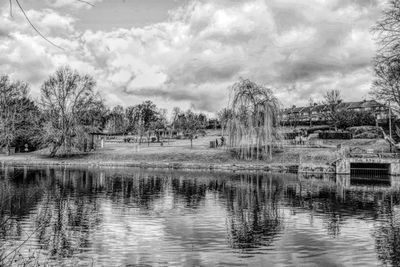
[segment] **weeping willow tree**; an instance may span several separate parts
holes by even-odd
[[[228,122],[229,141],[228,143],[231,150],[236,157],[242,159],[271,159],[273,143],[278,139],[278,134],[277,130],[279,115],[279,101],[273,94],[272,90],[256,83],[246,79],[241,79],[233,85],[229,104],[232,114]]]

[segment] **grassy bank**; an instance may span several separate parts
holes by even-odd
[[[234,159],[225,148],[209,148],[209,143],[219,137],[215,135],[211,135],[193,140],[193,147],[190,147],[190,140],[176,140],[162,144],[143,144],[139,145],[128,143],[106,143],[104,148],[98,150],[93,152],[82,154],[75,154],[68,157],[63,157],[49,158],[47,151],[42,151],[24,154],[17,154],[9,156],[3,155],[0,156],[0,162],[15,164],[44,164],[48,165],[57,164],[79,165],[84,164],[90,165],[147,167],[154,168],[158,167],[163,168],[227,169],[232,169],[232,165],[238,168],[262,169],[269,168],[279,168],[279,166],[290,166],[304,164],[312,164],[323,167],[337,158],[337,150],[336,148],[338,144],[353,148],[358,147],[364,149],[368,148],[386,152],[390,149],[384,140],[365,140],[361,139],[349,140],[330,140],[324,141],[323,146],[314,148],[300,147],[286,147],[274,155],[272,160],[260,161],[255,160],[249,161]]]

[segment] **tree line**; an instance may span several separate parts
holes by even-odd
[[[4,150],[9,154],[12,146],[24,150],[30,150],[42,148],[48,148],[51,157],[61,154],[67,154],[77,151],[86,151],[90,148],[88,142],[91,133],[103,132],[122,135],[129,134],[140,136],[140,140],[145,136],[156,135],[159,142],[161,132],[167,130],[171,132],[179,133],[191,140],[198,134],[202,133],[209,123],[207,116],[202,113],[197,113],[191,110],[184,111],[179,108],[174,108],[172,119],[168,121],[167,110],[159,108],[151,101],[145,101],[140,104],[129,106],[125,108],[119,105],[112,108],[107,107],[103,98],[96,90],[96,82],[91,76],[81,74],[67,66],[57,69],[42,85],[40,91],[40,98],[35,101],[29,96],[29,85],[25,82],[11,80],[8,75],[0,75],[0,148]]]

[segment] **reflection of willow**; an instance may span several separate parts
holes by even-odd
[[[108,197],[112,200],[113,204],[118,205],[122,203],[127,204],[135,204],[139,207],[146,209],[150,209],[151,205],[156,199],[160,198],[162,193],[166,186],[166,182],[161,178],[157,176],[145,176],[140,172],[133,174],[133,177],[125,176],[121,176],[117,174],[113,174],[106,177],[105,182],[106,193]]]
[[[174,204],[180,201],[181,197],[183,198],[186,206],[193,208],[197,208],[201,202],[205,197],[207,189],[207,185],[203,181],[199,181],[195,179],[173,178],[171,183],[174,194]]]
[[[226,186],[224,193],[227,199],[229,216],[227,224],[228,230],[228,237],[230,244],[233,248],[239,248],[243,249],[269,245],[273,241],[275,237],[282,229],[282,215],[279,211],[278,203],[282,192],[283,186],[276,180],[269,176],[265,183],[260,175],[242,175],[240,181],[240,185],[235,185],[232,187]]]

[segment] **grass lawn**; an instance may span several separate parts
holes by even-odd
[[[208,163],[219,164],[248,163],[249,161],[243,161],[232,158],[229,152],[224,148],[209,148],[210,143],[220,136],[215,132],[211,132],[207,136],[198,138],[193,140],[193,149],[190,145],[190,140],[175,140],[164,143],[163,147],[159,143],[141,144],[138,148],[138,144],[128,143],[105,143],[105,147],[94,152],[83,154],[72,155],[68,158],[49,158],[47,152],[42,151],[24,154],[17,154],[9,156],[4,155],[0,155],[0,161],[16,161],[21,162],[25,161],[42,163],[62,161],[72,163],[119,162],[117,163],[130,162],[161,162],[194,163]],[[312,163],[319,164],[325,164],[331,162],[337,158],[336,146],[339,144],[349,147],[359,147],[364,149],[369,148],[381,152],[389,152],[389,145],[382,139],[354,139],[352,140],[323,140],[324,147],[318,148],[296,147],[284,148],[281,152],[274,154],[272,161],[250,161],[259,163],[284,164]]]

